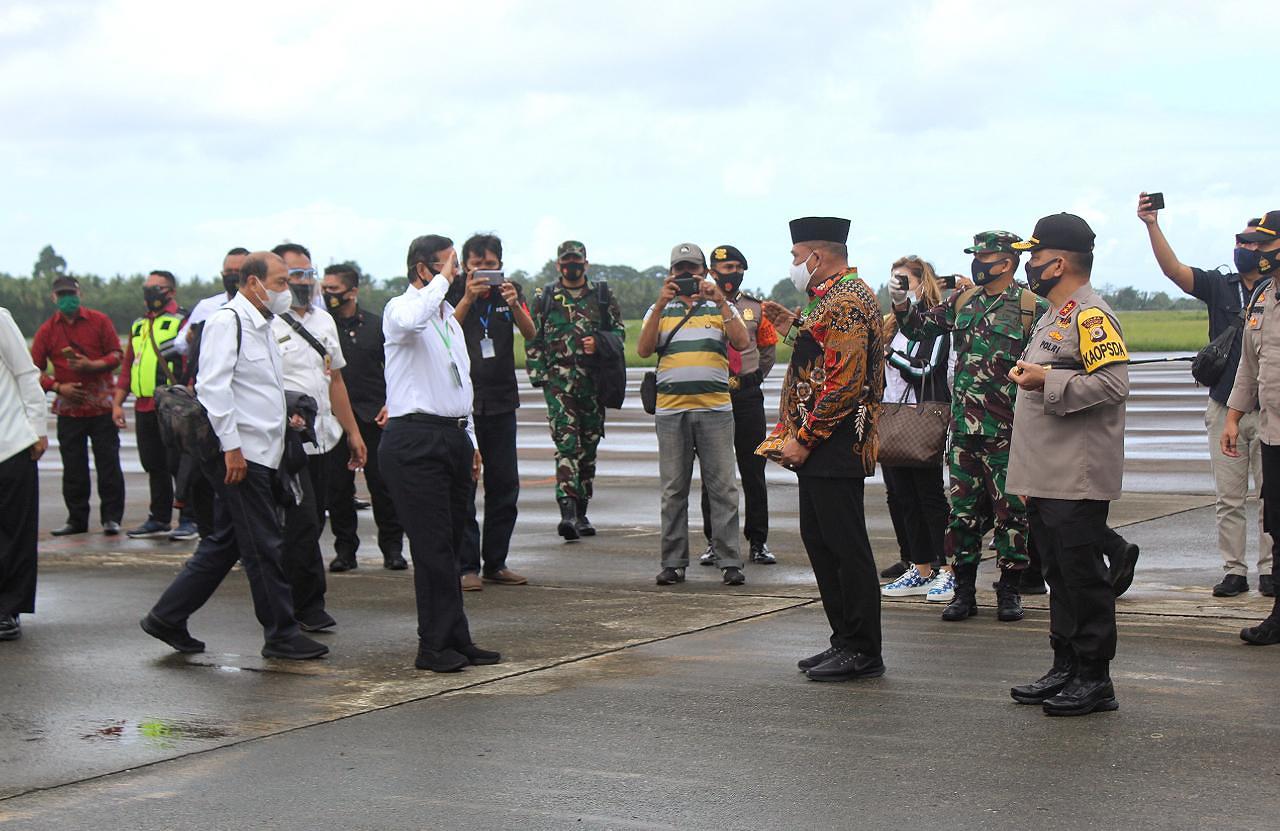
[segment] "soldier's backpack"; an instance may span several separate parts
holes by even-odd
[[[1037,295],[1023,287],[1020,296],[1020,314],[1021,334],[1024,339],[1032,329],[1036,321]],[[983,289],[979,286],[974,286],[956,295],[954,309],[958,310],[962,308]]]

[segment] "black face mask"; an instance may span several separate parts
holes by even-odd
[[[224,289],[229,296],[233,295],[238,291],[241,279],[240,272],[229,272],[222,275],[222,282]]]
[[[1029,288],[1036,294],[1045,298],[1057,285],[1061,280],[1061,275],[1048,279],[1042,279],[1043,273],[1056,261],[1051,259],[1038,266],[1034,266],[1029,260],[1025,267]]]
[[[991,270],[996,268],[1007,261],[1003,260],[987,263],[975,258],[971,264],[971,271],[973,280],[976,285],[982,286],[999,279],[1005,275],[1007,271],[1000,274],[993,274]]]
[[[300,284],[290,284],[289,288],[293,298],[292,306],[301,308],[309,305],[312,299],[313,287],[310,283],[304,283]]]
[[[331,311],[336,312],[347,302],[346,292],[329,292],[325,291],[323,296],[326,307]]]
[[[560,271],[565,282],[575,284],[583,280],[585,276],[586,268],[585,264],[579,263],[564,263],[560,265]]]
[[[728,275],[721,275],[719,278],[719,284],[723,292],[727,296],[731,296],[737,293],[742,281],[742,275],[736,273]]]
[[[168,301],[167,291],[164,287],[152,286],[143,288],[144,301],[148,310],[152,312],[159,312],[167,305]]]

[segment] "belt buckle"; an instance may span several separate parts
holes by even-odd
[[[468,424],[468,419],[464,417],[457,419],[457,427],[462,430],[466,431]]]
[[[728,383],[730,391],[733,392],[738,391],[741,387],[741,378],[738,376],[731,376]]]

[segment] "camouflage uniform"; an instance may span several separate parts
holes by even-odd
[[[594,379],[586,362],[581,340],[600,330],[599,290],[588,281],[583,289],[571,292],[558,282],[537,290],[533,307],[536,336],[526,343],[527,369],[532,385],[542,388],[547,405],[547,416],[556,450],[556,498],[570,497],[582,505],[592,498],[597,448],[604,431],[604,407],[598,398]],[[611,321],[608,329],[624,339],[625,333],[620,307],[611,295],[609,305]],[[561,245],[558,256],[568,253],[586,254],[582,243],[570,241]]]
[[[980,289],[964,293],[926,311],[915,304],[906,312],[896,312],[901,331],[910,338],[923,339],[954,331],[955,371],[952,402],[952,440],[949,455],[950,491],[950,517],[943,552],[957,564],[977,564],[981,558],[983,533],[994,524],[997,556],[1002,568],[1024,569],[1028,560],[1026,540],[1027,522],[1025,505],[1017,495],[1007,494],[1005,488],[1013,420],[1013,402],[1017,386],[1006,377],[1026,347],[1036,321],[1049,308],[1046,300],[1036,297],[1033,312],[1027,315],[1023,297],[1029,290],[1015,283],[993,299]],[[1003,230],[978,234],[965,253],[1014,252],[1010,245],[1021,238]]]

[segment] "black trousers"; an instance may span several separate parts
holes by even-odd
[[[14,615],[34,612],[37,574],[38,479],[36,462],[32,460],[27,447],[0,463],[0,615]]]
[[[396,418],[388,422],[379,449],[382,472],[409,540],[418,615],[418,633],[421,647],[435,651],[471,644],[471,636],[463,606],[458,559],[472,495],[471,473],[474,449],[466,432],[460,428]]]
[[[293,605],[296,617],[303,621],[325,609],[326,573],[319,541],[322,525],[318,512],[320,503],[317,497],[325,483],[324,467],[326,461],[324,455],[309,455],[307,468],[300,471],[299,478],[303,493],[302,504],[286,507],[283,528],[282,567],[291,588]]]
[[[149,518],[167,525],[171,522],[174,497],[174,484],[171,454],[161,438],[158,415],[155,411],[145,412],[136,412],[135,431],[138,452],[143,469],[148,474],[150,495]]]
[[[743,531],[745,537],[751,545],[762,545],[767,542],[769,528],[768,499],[765,479],[766,461],[764,457],[756,455],[755,450],[766,436],[766,425],[763,393],[760,387],[735,394],[732,399],[734,422],[734,436],[735,452],[744,500],[744,514]],[[709,492],[704,488],[701,493],[701,506],[704,538],[710,543],[711,537]]]
[[[350,452],[345,436],[329,454],[328,517],[333,536],[336,556],[346,559],[354,559],[360,543],[357,513],[353,503],[355,495],[355,472],[347,468]],[[395,508],[382,476],[378,452],[383,430],[372,422],[358,421],[359,430],[369,452],[364,472],[371,499],[373,516],[377,530],[379,548],[385,557],[402,554],[404,532],[396,516]]]
[[[483,564],[484,574],[493,574],[506,568],[510,542],[518,515],[517,505],[520,487],[516,444],[517,434],[516,412],[474,417],[476,435],[483,461],[482,471],[485,494],[483,533],[477,519],[475,496],[476,488],[473,483],[462,548],[459,553],[460,572],[465,573],[479,573]]]
[[[891,517],[895,516],[894,525],[900,548],[906,554],[906,559],[915,564],[937,564],[942,562],[944,550],[943,544],[948,518],[948,505],[943,484],[943,472],[941,467],[917,468],[881,465]]]
[[[1115,656],[1117,636],[1114,592],[1103,556],[1110,529],[1106,526],[1110,502],[1094,500],[1063,500],[1031,497],[1027,505],[1031,541],[1038,549],[1046,581],[1050,588],[1050,636],[1055,649],[1069,646],[1076,655],[1087,660],[1111,661]]]
[[[89,445],[92,444],[100,503],[100,522],[120,522],[123,516],[125,497],[125,485],[119,457],[119,432],[109,413],[100,416],[84,417],[57,416],[57,435],[63,467],[62,488],[64,501],[67,507],[69,524],[83,528],[88,526],[90,505]]]
[[[832,630],[831,645],[871,656],[881,655],[880,589],[874,557],[865,524],[864,479],[812,477],[801,474],[798,478],[800,533],[816,578],[824,609]]]
[[[1280,484],[1269,493],[1266,481],[1280,482],[1280,445],[1270,445],[1261,443],[1261,454],[1263,483],[1262,492],[1262,504],[1264,527],[1273,537],[1273,555],[1280,554]],[[1280,595],[1277,595],[1270,617],[1280,621]],[[1270,480],[1266,479],[1269,472],[1274,478]],[[1273,576],[1276,569],[1273,564]]]
[[[188,513],[196,523],[201,536],[207,536],[213,532],[215,493],[212,486],[202,472],[199,460],[187,456],[183,461],[183,466],[190,466],[187,472],[185,495],[186,506],[183,512],[184,518]]]
[[[222,455],[204,464],[202,470],[215,493],[213,532],[202,538],[193,555],[150,611],[163,622],[177,626],[184,625],[189,617],[206,603],[238,560],[248,578],[255,612],[268,642],[286,640],[298,634],[290,587],[281,562],[282,536],[277,504],[273,488],[274,470],[251,462],[245,479],[237,485],[224,485],[225,471]]]

